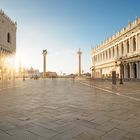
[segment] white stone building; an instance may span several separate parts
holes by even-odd
[[[138,18],[133,22],[128,24],[128,26],[124,28],[120,31],[103,42],[95,48],[92,49],[92,68],[91,66],[92,73],[92,77],[97,78],[102,78],[111,77],[112,75],[112,71],[116,71],[118,79],[120,76],[120,65],[122,69],[122,75],[124,79],[140,79],[140,18]]]
[[[0,80],[4,79],[8,79],[13,78],[14,74],[14,63],[13,65],[14,58],[16,51],[16,32],[17,26],[16,22],[13,22],[1,9],[0,12]]]

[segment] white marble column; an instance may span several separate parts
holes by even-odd
[[[133,63],[129,63],[130,69],[130,78],[134,78],[133,69]]]
[[[140,79],[140,63],[138,62],[136,62],[137,75],[137,79]]]
[[[128,78],[128,74],[127,65],[125,63],[124,68],[124,79],[127,79]]]
[[[138,62],[138,75],[139,75],[138,79],[140,79],[140,62]]]

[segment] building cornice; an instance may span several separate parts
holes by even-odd
[[[118,32],[114,35],[109,38],[101,43],[102,44],[97,45],[96,47],[92,49],[92,54],[95,52],[97,52],[103,49],[104,47],[105,49],[104,50],[108,48],[110,46],[115,45],[113,44],[118,44],[118,42],[120,42],[121,39],[122,40],[121,37],[122,37],[126,34],[130,32],[134,29],[138,27],[139,25],[140,27],[140,18],[138,18],[133,22],[128,24],[128,26],[122,29],[122,30]],[[119,39],[120,37],[120,40],[119,41],[117,41]]]

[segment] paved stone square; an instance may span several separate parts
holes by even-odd
[[[100,82],[80,80],[62,79],[40,79],[38,80],[27,80],[23,81],[21,80],[4,82],[0,82],[0,140],[140,140],[140,82],[127,82],[123,85],[112,86],[110,82]]]

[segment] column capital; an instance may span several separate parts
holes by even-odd
[[[79,47],[77,54],[80,55],[82,54],[81,49]]]

